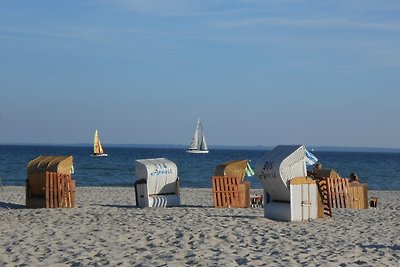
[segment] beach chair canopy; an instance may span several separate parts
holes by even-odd
[[[214,174],[214,176],[221,176],[236,177],[241,179],[242,180],[244,179],[245,173],[247,166],[248,160],[234,160],[228,162],[222,163],[216,166]]]
[[[142,159],[136,160],[135,173],[137,180],[146,180],[147,186],[148,195],[167,194],[173,194],[177,193],[178,187],[178,172],[177,167],[175,163],[165,158],[156,158],[152,159]]]
[[[289,181],[293,178],[307,176],[306,164],[305,147],[304,145],[279,145],[262,157],[256,164],[256,170],[255,174],[261,181],[263,183],[264,189],[270,196],[272,201],[290,201],[290,186]]]
[[[64,174],[70,174],[71,172],[72,167],[73,163],[73,157],[71,156],[40,156],[34,159],[35,160],[30,161],[27,167],[28,177],[30,173],[43,173],[47,171],[50,172],[54,172]]]

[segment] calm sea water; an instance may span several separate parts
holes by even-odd
[[[253,169],[258,159],[269,151],[257,150],[217,149],[211,150],[209,154],[188,154],[182,149],[150,148],[129,148],[111,147],[107,148],[108,158],[94,158],[90,156],[92,147],[54,146],[16,146],[0,145],[0,175],[3,185],[25,185],[26,169],[28,162],[40,155],[73,155],[75,171],[73,176],[78,186],[133,186],[135,179],[135,160],[139,159],[163,157],[170,159],[177,164],[181,187],[194,187],[211,188],[211,177],[217,165],[230,160],[241,159],[250,159]],[[355,152],[313,152],[325,168],[333,168],[345,178],[352,172],[357,173],[361,181],[368,184],[369,189],[382,190],[400,190],[400,153],[377,153]],[[252,188],[262,188],[261,184],[256,177],[248,177]]]

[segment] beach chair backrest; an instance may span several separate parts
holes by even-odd
[[[245,173],[248,161],[246,160],[235,160],[217,165],[215,169],[214,176],[215,176],[239,177],[242,182],[244,179]]]

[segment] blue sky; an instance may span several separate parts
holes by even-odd
[[[392,147],[400,149],[400,87],[400,1],[347,0],[343,1],[293,1],[233,0],[229,1],[145,0],[84,0],[80,1],[26,0],[0,0],[0,143],[61,143],[70,144],[91,142],[95,129],[99,129],[103,144],[190,144],[198,116],[203,121],[209,145],[261,145],[296,144],[336,146]]]

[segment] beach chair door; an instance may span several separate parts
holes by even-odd
[[[298,180],[298,182],[290,185],[291,202],[290,200],[291,208],[291,221],[301,221],[318,218],[318,194],[317,187],[315,183],[311,183],[308,181],[303,183],[303,182]]]

